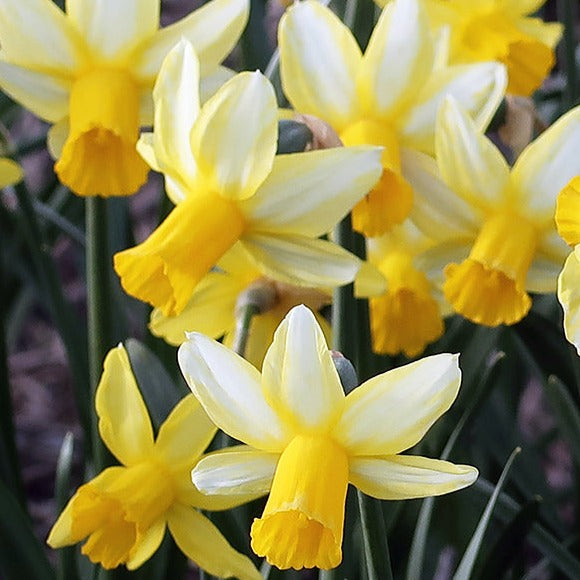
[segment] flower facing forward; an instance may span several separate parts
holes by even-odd
[[[444,269],[445,279],[443,288],[445,296],[456,312],[477,323],[490,326],[516,323],[526,315],[532,305],[528,292],[547,293],[556,291],[556,280],[569,250],[558,235],[553,219],[557,194],[571,178],[580,172],[580,108],[572,109],[525,149],[511,170],[499,150],[483,135],[479,133],[472,122],[452,98],[447,98],[440,110],[436,142],[438,170],[434,160],[423,156],[418,164],[416,158],[409,178],[416,188],[417,200],[412,218],[426,234],[438,241],[430,267]]]
[[[155,441],[150,418],[132,372],[126,351],[120,346],[108,352],[104,365],[104,372],[96,393],[96,406],[99,419],[99,431],[103,440],[122,465],[108,468],[78,489],[54,525],[47,540],[51,547],[56,548],[86,540],[81,550],[92,561],[108,569],[124,564],[130,569],[138,568],[159,548],[167,527],[181,550],[202,568],[217,576],[259,580],[260,575],[248,558],[235,551],[210,521],[193,508],[212,510],[227,509],[252,498],[205,497],[192,486],[190,472],[215,434],[216,429],[192,394],[181,400],[161,426]]]
[[[486,126],[502,98],[506,82],[504,66],[494,63],[448,67],[439,62],[436,44],[430,34],[427,16],[420,0],[396,0],[383,10],[363,56],[351,31],[327,8],[312,0],[295,3],[280,20],[279,37],[282,82],[285,93],[296,111],[317,116],[330,124],[346,145],[376,144],[385,147],[382,159],[383,171],[379,182],[353,210],[353,227],[370,237],[381,235],[395,224],[400,224],[409,214],[413,201],[413,191],[401,166],[401,152],[407,148],[433,154],[435,122],[438,105],[446,94],[453,94],[477,120],[478,126]]]
[[[115,255],[115,268],[125,289],[128,293],[161,309],[166,316],[174,316],[184,309],[201,279],[236,242],[264,275],[282,282],[304,286],[331,287],[352,282],[361,266],[359,259],[328,241],[316,239],[329,231],[376,182],[380,174],[380,147],[340,148],[276,156],[278,110],[273,88],[261,73],[241,73],[226,83],[200,110],[198,92],[198,61],[190,44],[184,41],[172,50],[164,62],[155,89],[155,132],[142,137],[138,148],[154,169],[164,173],[168,193],[177,206],[145,242]]]
[[[564,313],[564,330],[567,338],[576,348],[580,355],[580,175],[571,180],[561,192],[558,197],[555,218],[559,234],[573,249],[566,261],[558,279],[558,287],[557,294]]]
[[[179,350],[179,363],[188,384],[214,422],[233,437],[247,444],[219,451],[204,458],[191,473],[194,483],[203,493],[270,493],[263,515],[254,521],[251,532],[253,550],[279,568],[317,567],[329,570],[340,563],[346,493],[349,481],[370,496],[385,499],[415,498],[446,493],[471,485],[478,475],[475,468],[417,456],[398,455],[419,441],[438,417],[448,409],[456,397],[461,381],[456,355],[444,354],[424,359],[373,378],[345,396],[322,332],[311,312],[304,305],[293,308],[280,326],[266,355],[261,375],[252,365],[222,345],[201,334],[192,333]]]
[[[177,23],[159,31],[160,0],[67,0],[65,14],[50,0],[1,0],[0,5],[0,85],[7,93],[42,119],[55,124],[49,134],[49,145],[57,160],[55,170],[61,181],[79,195],[126,195],[135,192],[145,181],[148,168],[135,150],[140,126],[152,122],[151,91],[162,60],[172,46],[182,37],[190,38],[203,62],[204,74],[217,73],[219,64],[235,45],[247,20],[249,3],[245,0],[214,0]]]

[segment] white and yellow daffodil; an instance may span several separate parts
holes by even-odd
[[[575,176],[558,195],[555,218],[559,234],[573,249],[566,261],[558,279],[557,295],[564,311],[564,330],[568,341],[574,344],[580,355],[580,176]]]
[[[575,108],[562,117],[523,151],[511,171],[502,155],[492,142],[479,132],[465,112],[449,97],[443,104],[439,114],[436,143],[437,161],[417,153],[408,174],[418,196],[411,218],[423,231],[439,243],[432,253],[432,267],[445,268],[444,295],[456,311],[476,323],[491,326],[516,323],[526,315],[532,305],[528,292],[547,293],[555,291],[557,278],[569,250],[558,234],[553,219],[557,194],[571,178],[580,172],[580,107]]]
[[[140,126],[152,122],[151,91],[162,61],[169,49],[183,37],[190,39],[201,57],[203,74],[223,75],[218,66],[238,40],[247,20],[249,8],[249,0],[214,0],[180,21],[159,31],[160,0],[66,0],[66,14],[51,0],[1,0],[0,5],[0,87],[13,98],[41,118],[54,124],[49,135],[49,146],[57,161],[55,169],[61,181],[79,195],[125,195],[133,193],[145,182],[148,168],[135,150]]]
[[[442,354],[421,360],[370,379],[346,396],[321,330],[311,312],[304,305],[293,308],[278,329],[265,358],[262,372],[224,346],[199,333],[191,333],[177,354],[182,372],[192,390],[212,419],[223,430],[245,444],[208,455],[193,469],[192,478],[197,488],[204,493],[270,493],[263,515],[254,521],[251,532],[253,550],[281,569],[306,567],[333,568],[340,564],[346,492],[349,481],[367,494],[380,499],[402,499],[444,494],[472,485],[478,475],[475,468],[417,456],[399,455],[419,441],[439,417],[450,407],[457,395],[461,376],[456,355]]]
[[[447,67],[438,63],[436,43],[431,36],[426,12],[419,0],[395,0],[383,10],[363,56],[352,33],[331,10],[313,0],[293,4],[280,20],[279,35],[281,73],[283,89],[296,111],[317,116],[330,124],[346,145],[374,144],[385,146],[382,160],[383,170],[381,180],[353,210],[353,227],[370,237],[379,236],[408,217],[413,201],[413,193],[401,164],[401,152],[409,148],[433,155],[436,112],[445,94],[453,94],[477,120],[479,127],[486,127],[506,91],[506,74],[503,65],[492,63]]]
[[[127,353],[121,345],[109,351],[104,363],[104,371],[96,393],[96,408],[99,419],[99,432],[106,445],[122,465],[108,468],[77,490],[52,528],[47,541],[53,549],[86,540],[81,550],[91,561],[109,569],[124,564],[130,569],[138,568],[158,549],[168,528],[179,548],[203,569],[216,576],[258,580],[262,577],[247,557],[235,551],[212,523],[195,509],[210,510],[224,510],[252,499],[256,494],[249,494],[244,497],[218,496],[209,497],[196,490],[191,482],[190,472],[214,436],[217,430],[192,394],[179,402],[161,426],[155,440],[149,415],[133,374]]]
[[[340,148],[276,156],[278,111],[274,91],[268,80],[258,72],[240,74],[228,81],[200,110],[198,92],[198,62],[191,45],[184,41],[174,48],[164,62],[155,89],[155,132],[142,137],[137,147],[153,168],[164,173],[168,193],[177,206],[146,241],[115,256],[115,268],[126,292],[161,309],[166,316],[174,316],[184,309],[198,283],[236,242],[266,277],[299,286],[330,287],[352,282],[361,266],[360,260],[331,242],[317,238],[329,231],[376,182],[381,172],[379,147]]]

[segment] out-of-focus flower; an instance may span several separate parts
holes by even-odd
[[[162,60],[172,46],[182,37],[190,39],[199,53],[205,75],[224,76],[218,65],[238,40],[247,20],[249,7],[247,0],[214,0],[175,24],[159,30],[160,0],[67,0],[65,14],[50,0],[3,0],[0,4],[0,85],[7,93],[42,119],[54,124],[49,135],[49,146],[57,161],[55,169],[61,181],[79,195],[127,195],[136,191],[145,181],[149,169],[135,149],[140,126],[152,122],[151,91]]]
[[[92,561],[108,569],[124,564],[130,569],[137,568],[153,555],[161,543],[167,527],[181,550],[202,568],[217,576],[259,580],[261,576],[247,557],[235,551],[212,523],[195,509],[212,510],[227,509],[255,497],[252,493],[245,497],[207,496],[196,490],[191,482],[190,472],[216,433],[216,429],[193,395],[185,397],[173,410],[162,425],[155,441],[150,418],[134,377],[126,351],[120,346],[108,352],[104,365],[104,372],[97,390],[96,403],[101,438],[122,465],[108,468],[78,489],[54,525],[47,540],[51,547],[56,548],[86,540],[81,550]]]
[[[572,109],[525,149],[511,170],[500,152],[485,136],[479,133],[473,123],[451,97],[441,107],[438,123],[436,143],[438,170],[434,160],[423,156],[409,171],[409,178],[418,195],[412,218],[418,226],[438,243],[431,267],[445,268],[444,295],[457,312],[477,323],[490,326],[516,323],[526,315],[532,305],[528,292],[546,293],[555,291],[557,277],[568,252],[566,245],[558,235],[553,219],[557,194],[571,178],[580,172],[580,107]]]
[[[241,73],[226,83],[200,110],[198,92],[198,61],[190,44],[184,41],[172,50],[164,62],[155,89],[155,132],[142,136],[138,147],[151,166],[164,174],[168,193],[177,206],[146,241],[115,256],[115,268],[126,292],[161,309],[166,316],[174,316],[184,309],[196,286],[228,249],[238,242],[265,276],[290,284],[312,287],[333,287],[351,282],[361,267],[361,260],[331,242],[317,238],[329,231],[376,182],[381,172],[379,147],[340,148],[276,156],[278,110],[273,88],[261,73]]]
[[[18,182],[23,178],[22,168],[13,160],[6,158],[0,158],[0,189]]]
[[[433,423],[449,408],[456,397],[461,381],[456,355],[443,354],[421,360],[370,379],[346,396],[320,328],[311,312],[304,305],[293,308],[281,324],[266,355],[261,375],[253,366],[222,345],[201,334],[192,333],[180,348],[178,357],[181,369],[190,387],[210,416],[225,432],[246,444],[209,454],[191,472],[195,485],[204,493],[240,493],[271,492],[262,517],[254,520],[251,530],[253,550],[279,568],[317,567],[329,570],[340,563],[346,493],[349,482],[371,496],[383,499],[417,498],[451,492],[470,485],[478,476],[475,468],[417,456],[398,455],[422,439]]]
[[[559,233],[562,237],[573,249],[566,261],[558,279],[558,287],[557,294],[564,313],[564,330],[567,338],[576,348],[580,355],[580,176],[576,176],[563,188],[558,197],[555,218]]]
[[[285,13],[280,22],[279,39],[283,89],[296,111],[314,115],[328,122],[338,133],[345,145],[375,144],[385,146],[382,159],[383,171],[381,180],[353,210],[353,227],[371,237],[383,234],[393,225],[401,223],[410,213],[414,195],[401,164],[401,152],[408,148],[432,154],[434,150],[435,119],[438,107],[445,94],[453,94],[476,119],[480,127],[486,127],[504,94],[506,82],[505,67],[495,62],[450,67],[441,65],[437,56],[438,48],[431,36],[426,12],[418,0],[397,0],[384,9],[363,55],[351,31],[327,8],[312,0],[296,3]]]

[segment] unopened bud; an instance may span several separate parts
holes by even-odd
[[[534,103],[531,98],[511,95],[506,95],[506,101],[505,120],[503,125],[499,127],[498,134],[502,141],[511,148],[516,159],[523,150],[533,139],[535,131],[542,132],[547,127],[539,117]]]
[[[341,384],[346,395],[353,391],[359,385],[357,375],[353,365],[341,352],[332,350],[331,352],[331,356],[341,381]]]
[[[343,144],[338,135],[330,125],[324,121],[312,115],[300,114],[295,114],[295,120],[305,124],[309,128],[313,135],[313,139],[308,149],[313,150],[326,149],[338,147],[342,147]]]

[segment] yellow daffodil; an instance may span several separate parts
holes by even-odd
[[[530,16],[544,5],[546,0],[427,0],[426,4],[431,23],[436,28],[444,26],[448,28],[450,35],[450,58],[452,62],[465,63],[492,60],[502,61],[507,67],[509,80],[507,91],[517,95],[528,96],[537,89],[555,64],[554,49],[562,36],[563,26],[559,23],[547,23],[536,17]]]
[[[555,217],[558,231],[562,237],[573,249],[566,261],[558,279],[558,287],[557,294],[564,313],[564,330],[567,338],[576,348],[580,355],[580,176],[575,176],[560,193],[558,197]]]
[[[444,295],[456,311],[476,323],[491,326],[516,323],[526,315],[532,305],[528,292],[546,293],[555,291],[557,277],[568,252],[566,245],[558,235],[553,218],[557,194],[572,177],[580,172],[580,108],[572,109],[524,150],[511,171],[502,155],[489,139],[478,132],[473,123],[452,99],[448,98],[441,107],[438,122],[436,147],[439,172],[433,159],[422,156],[422,165],[416,159],[409,177],[417,193],[417,200],[413,215],[414,222],[427,234],[439,242],[430,267],[445,268]]]
[[[293,5],[282,17],[279,29],[281,74],[284,91],[295,109],[300,112],[315,115],[331,125],[346,145],[374,144],[385,146],[382,160],[383,172],[379,182],[353,210],[353,227],[371,237],[383,234],[393,225],[401,223],[409,214],[413,201],[413,192],[401,164],[401,152],[408,148],[433,154],[437,106],[446,94],[454,94],[476,119],[480,127],[486,126],[502,98],[506,82],[504,66],[494,63],[450,67],[437,65],[436,44],[430,34],[427,16],[419,0],[397,0],[384,9],[363,55],[351,31],[328,9],[313,0],[307,0]]]
[[[247,20],[249,4],[247,0],[214,0],[175,24],[159,30],[160,0],[66,0],[66,14],[51,0],[1,0],[0,5],[0,85],[8,94],[42,119],[55,124],[49,135],[49,147],[58,160],[54,168],[61,181],[79,195],[126,195],[135,192],[145,181],[148,168],[135,150],[140,126],[152,122],[151,90],[162,60],[172,46],[182,37],[190,38],[202,60],[204,74],[219,73],[218,65],[236,43]]]
[[[424,265],[429,264],[428,252],[436,243],[416,228],[409,219],[380,238],[367,239],[367,250],[369,261],[377,266],[385,277],[387,285],[386,291],[383,295],[370,298],[369,304],[372,344],[373,351],[380,354],[396,355],[402,352],[409,357],[414,357],[421,353],[429,343],[438,339],[444,332],[443,316],[450,314],[451,310],[440,291],[442,274],[440,270],[427,270]]]
[[[247,344],[244,357],[258,368],[261,367],[267,349],[272,342],[275,330],[291,308],[299,304],[305,304],[312,309],[327,338],[330,337],[330,327],[324,318],[317,312],[332,301],[329,290],[297,287],[267,278],[261,272],[248,258],[241,247],[236,245],[218,262],[218,269],[207,274],[198,285],[183,312],[174,317],[165,317],[160,309],[155,309],[152,313],[149,328],[154,335],[163,337],[169,344],[180,345],[186,340],[186,332],[193,331],[200,332],[216,339],[223,337],[224,344],[231,348],[233,344],[236,330],[236,314],[238,302],[246,300],[261,304],[261,310],[252,317]]]
[[[217,576],[256,580],[262,578],[249,559],[235,551],[211,522],[194,508],[206,510],[224,510],[254,498],[256,494],[249,494],[244,498],[205,496],[195,489],[191,481],[190,472],[216,433],[215,427],[192,395],[181,400],[161,426],[155,441],[150,418],[134,377],[126,351],[120,346],[111,350],[105,359],[104,370],[96,395],[96,407],[99,418],[99,431],[104,442],[122,465],[108,468],[78,489],[54,525],[47,540],[51,547],[56,548],[86,540],[81,550],[92,561],[108,569],[124,564],[130,569],[138,568],[159,548],[167,527],[181,550],[202,568]]]
[[[23,178],[22,168],[15,162],[13,160],[6,158],[0,158],[0,189],[8,186],[18,182]]]
[[[183,40],[164,61],[155,89],[155,132],[142,137],[138,148],[152,167],[164,173],[168,193],[177,206],[144,243],[115,255],[115,268],[126,292],[161,309],[166,316],[174,316],[184,309],[198,283],[236,241],[265,276],[290,284],[319,287],[332,287],[352,281],[361,267],[359,259],[328,241],[317,238],[329,231],[376,182],[380,173],[380,147],[340,148],[276,156],[277,128],[277,107],[273,89],[268,80],[258,72],[241,74],[228,81],[200,110],[198,94],[198,61],[191,46]]]
[[[293,308],[278,329],[265,358],[262,373],[224,346],[200,334],[192,333],[180,348],[178,357],[181,369],[190,387],[210,416],[224,431],[245,444],[208,455],[193,469],[192,478],[198,489],[205,493],[250,493],[271,492],[262,517],[254,520],[251,530],[253,551],[281,569],[306,567],[333,568],[340,564],[346,492],[349,481],[367,494],[380,499],[401,499],[443,494],[463,488],[474,482],[477,476],[476,468],[418,456],[398,455],[419,442],[431,426],[452,404],[461,384],[456,355],[444,354],[427,358],[370,379],[346,396],[320,328],[311,312],[304,305]]]

